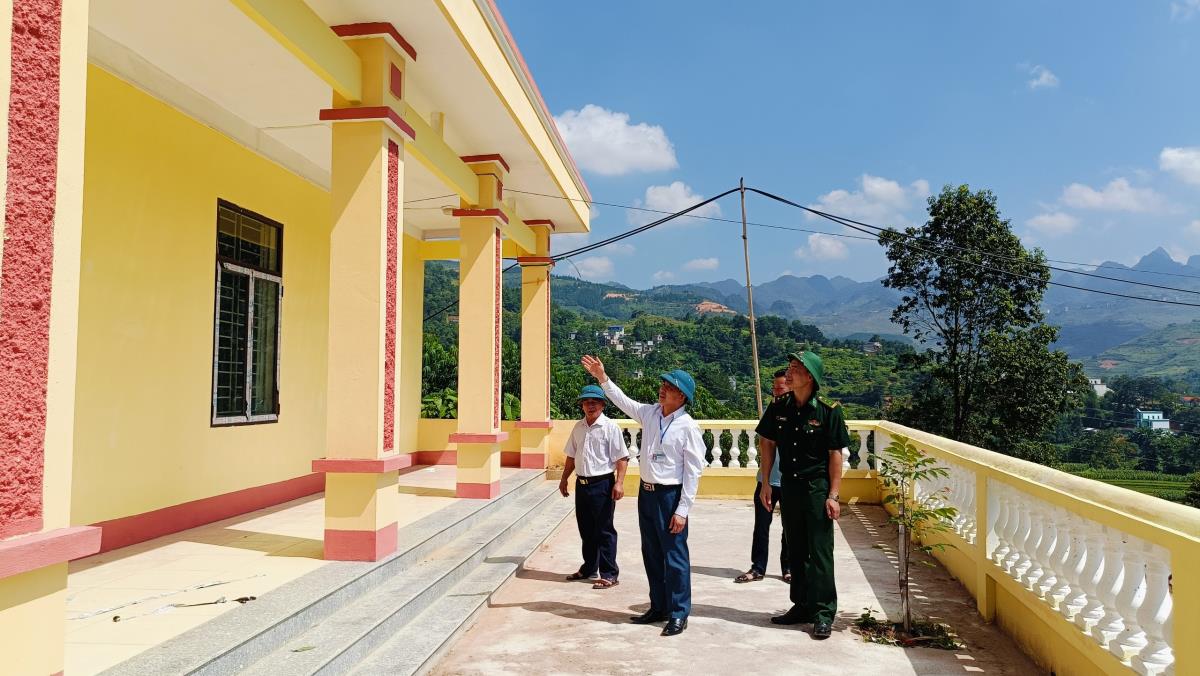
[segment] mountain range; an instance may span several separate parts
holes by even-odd
[[[1182,334],[1195,330],[1200,338],[1200,315],[1200,307],[1168,304],[1081,290],[1076,287],[1132,296],[1200,304],[1200,254],[1183,263],[1176,261],[1160,246],[1130,266],[1108,261],[1095,268],[1056,263],[1051,285],[1042,300],[1048,321],[1063,328],[1057,346],[1084,362],[1090,373],[1102,373],[1099,358],[1111,349],[1170,327],[1170,339],[1142,341],[1146,350],[1155,345],[1193,346],[1193,342],[1179,343]],[[756,314],[771,314],[816,325],[831,337],[861,334],[899,335],[901,329],[889,320],[901,293],[883,286],[881,279],[859,282],[843,276],[785,276],[753,286]],[[572,290],[564,295],[559,291],[566,278],[556,276],[555,301],[622,319],[639,310],[671,315],[687,314],[699,300],[714,301],[742,314],[748,311],[745,286],[735,279],[689,284],[663,285],[639,292],[617,284],[592,285],[612,290],[583,293],[601,302],[576,304],[570,300],[581,298],[581,282],[571,279]],[[1178,371],[1193,360],[1175,354],[1171,371]],[[1180,289],[1172,290],[1127,284],[1122,279]],[[1200,370],[1200,339],[1194,350],[1195,370]],[[619,295],[603,298],[606,293]]]

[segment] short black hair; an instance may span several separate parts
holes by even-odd
[[[786,377],[787,371],[786,369],[778,369],[774,374],[773,379],[776,378]]]

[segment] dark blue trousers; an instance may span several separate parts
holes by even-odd
[[[685,618],[691,613],[690,558],[687,543],[688,525],[678,534],[669,533],[670,520],[680,502],[682,487],[678,485],[671,486],[657,485],[650,492],[643,483],[638,494],[638,506],[642,556],[649,585],[651,610],[665,614],[672,618]]]
[[[760,481],[756,487],[754,498],[755,517],[752,541],[752,561],[751,568],[761,574],[766,574],[769,549],[769,536],[775,506],[781,502],[782,490],[778,487],[772,487],[771,510],[761,504],[760,495],[763,485]],[[782,575],[790,572],[786,531],[786,526],[781,533],[780,563]]]
[[[609,477],[602,480],[590,480],[586,485],[576,481],[575,501],[576,505],[576,518],[582,542],[583,563],[579,572],[589,576],[599,571],[601,578],[613,580],[618,578],[619,571],[616,559],[617,543],[617,532],[614,525],[615,502],[611,496],[615,478]]]

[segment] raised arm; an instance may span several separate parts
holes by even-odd
[[[585,355],[581,360],[583,367],[598,381],[609,400],[627,415],[645,426],[645,418],[654,410],[654,405],[636,402],[627,396],[612,380],[608,378],[602,361],[592,355]]]

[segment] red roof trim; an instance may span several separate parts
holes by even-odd
[[[503,223],[508,224],[508,218],[501,209],[454,209],[451,216],[458,217],[493,217],[502,221]]]
[[[390,22],[366,22],[331,26],[332,31],[340,37],[345,38],[362,38],[378,36],[390,36],[404,52],[413,60],[417,60],[417,53],[415,49],[397,30]]]
[[[468,164],[486,162],[497,162],[504,168],[506,172],[512,171],[504,158],[499,154],[482,154],[480,155],[475,155],[461,156],[460,158],[463,162]]]
[[[319,114],[319,119],[323,121],[385,121],[399,133],[415,140],[416,136],[415,131],[395,110],[388,106],[372,106],[368,107],[358,107],[327,109],[322,109]]]

